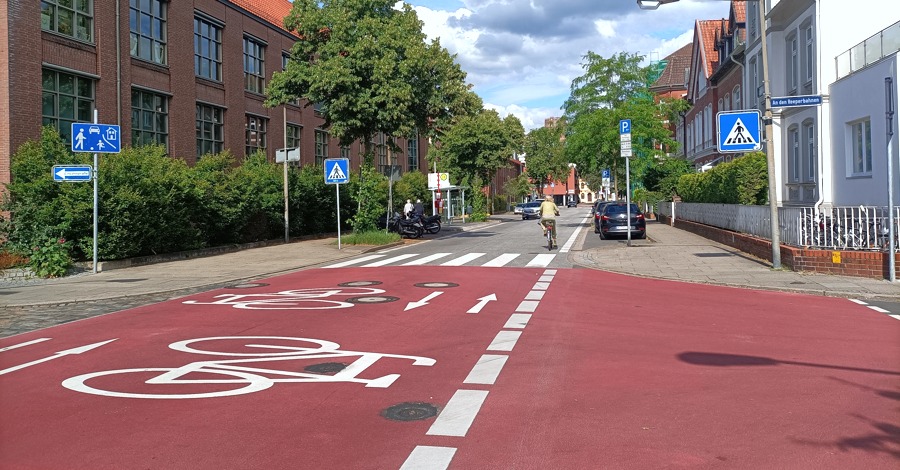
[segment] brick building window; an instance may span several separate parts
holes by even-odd
[[[167,63],[166,50],[166,11],[167,3],[161,0],[130,0],[130,46],[131,56],[164,65]]]
[[[93,122],[93,113],[95,97],[95,85],[94,80],[80,76],[48,69],[42,69],[42,125],[48,125],[54,127],[66,142],[71,142],[71,124],[75,122]]]
[[[265,70],[264,63],[265,45],[255,39],[245,36],[243,39],[243,62],[245,82],[245,89],[255,93],[264,93],[265,89]]]
[[[266,152],[267,144],[267,126],[268,120],[257,116],[247,115],[245,127],[245,155],[248,156],[258,151]]]
[[[153,144],[159,144],[168,147],[168,98],[163,95],[141,90],[132,89],[132,116],[131,121],[133,146]]]
[[[216,81],[221,81],[222,75],[222,28],[208,20],[198,17],[194,17],[195,74],[200,77]]]
[[[221,153],[224,147],[224,109],[210,105],[198,103],[196,106],[196,130],[197,152],[198,158],[211,153]]]
[[[301,133],[302,129],[300,126],[288,124],[287,127],[287,148],[299,148],[301,145]]]
[[[347,158],[347,159],[351,158],[351,148],[348,146],[341,146],[340,149],[340,157],[343,158]]]
[[[387,158],[387,148],[385,136],[383,132],[379,132],[376,136],[375,145],[376,152],[378,159],[379,164],[383,167],[387,166],[389,164]]]
[[[50,31],[88,42],[93,42],[93,0],[41,0],[41,26],[42,30]]]
[[[412,137],[407,140],[407,148],[408,170],[413,171],[419,169],[419,148],[417,136]]]
[[[317,129],[315,132],[315,164],[320,166],[324,165],[324,161],[327,157],[328,153],[328,141],[329,137],[327,132]]]

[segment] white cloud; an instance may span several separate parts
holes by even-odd
[[[408,0],[424,24],[423,29],[430,39],[440,38],[441,44],[457,56],[457,60],[468,74],[468,80],[487,105],[504,115],[511,113],[520,118],[527,129],[543,126],[544,118],[561,115],[560,107],[569,95],[571,81],[582,74],[581,59],[589,51],[607,57],[623,52],[644,54],[654,61],[660,59],[692,41],[695,19],[716,19],[728,16],[729,1],[682,0],[653,11],[639,10],[633,0]]]

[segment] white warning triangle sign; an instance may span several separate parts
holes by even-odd
[[[343,180],[347,179],[347,177],[342,170],[340,164],[337,162],[335,162],[329,174],[328,179],[331,180]]]
[[[759,144],[750,133],[740,118],[737,118],[733,127],[724,140],[724,145],[746,145],[751,144],[754,146]]]

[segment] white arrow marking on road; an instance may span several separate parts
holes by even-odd
[[[492,294],[483,297],[478,299],[480,303],[478,303],[468,310],[467,313],[479,313],[486,305],[490,301],[496,301],[497,299],[496,295],[492,293]]]
[[[438,291],[432,293],[420,300],[415,302],[409,302],[407,306],[404,310],[405,311],[427,305],[428,301],[442,294],[444,292]]]
[[[41,338],[34,340],[2,348],[0,348],[0,352],[2,352],[34,344],[52,339],[50,338]]]
[[[16,366],[0,371],[0,375],[1,375],[45,362],[61,357],[72,354],[80,354],[101,346],[116,340],[116,339],[95,343],[58,352],[51,356]]]

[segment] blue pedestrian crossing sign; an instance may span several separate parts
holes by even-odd
[[[326,159],[324,167],[325,183],[328,184],[338,184],[347,183],[349,180],[349,159],[345,158],[334,158],[330,159]]]
[[[721,112],[717,114],[717,137],[718,151],[723,153],[732,152],[744,152],[760,150],[760,114],[758,110],[753,111]]]
[[[89,123],[72,123],[71,127],[72,135],[72,142],[71,151],[76,152],[99,153],[119,153],[121,148],[120,141],[120,126],[116,125],[112,125]]]

